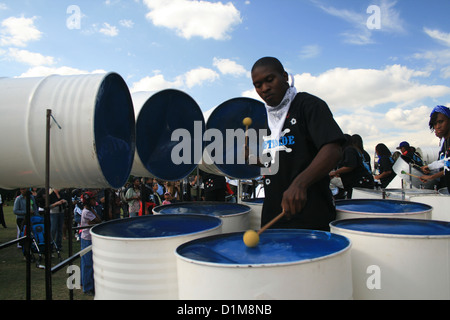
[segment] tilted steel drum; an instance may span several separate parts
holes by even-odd
[[[435,181],[430,181],[426,183],[422,182],[419,178],[414,177],[407,174],[411,174],[415,176],[420,176],[424,175],[419,169],[419,167],[408,163],[407,158],[401,155],[396,161],[393,166],[393,171],[399,176],[407,183],[417,188],[433,189],[436,183]],[[406,173],[401,173],[404,171]]]

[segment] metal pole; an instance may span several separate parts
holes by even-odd
[[[26,237],[24,245],[25,249],[26,261],[26,299],[31,301],[31,241],[31,203],[31,199],[30,201],[31,193],[29,188],[26,193],[26,218],[25,222],[26,228]]]
[[[69,257],[72,256],[73,252],[73,235],[74,237],[72,225],[73,225],[73,219],[74,205],[72,199],[72,192],[70,195],[70,200],[68,206],[67,224],[68,234],[68,243]],[[69,300],[73,301],[73,289],[69,289]]]
[[[49,194],[50,182],[50,165],[49,167],[50,159],[50,122],[52,110],[47,109],[46,120],[46,153],[45,176],[45,200],[44,223],[45,249],[45,269],[46,291],[46,300],[52,300],[52,285],[51,262],[51,253],[52,249],[50,221]]]

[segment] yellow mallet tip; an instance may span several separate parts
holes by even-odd
[[[245,232],[243,236],[243,241],[246,246],[252,248],[257,246],[259,242],[259,236],[257,232],[253,230],[249,230]]]
[[[252,119],[249,117],[247,117],[243,119],[243,124],[246,126],[250,126],[252,123]]]

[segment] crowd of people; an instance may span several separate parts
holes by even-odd
[[[371,158],[368,152],[364,149],[362,137],[357,134],[351,135],[345,134],[346,140],[343,146],[343,155],[341,161],[338,163],[337,168],[330,173],[330,178],[341,178],[343,187],[341,192],[336,198],[351,198],[353,188],[382,189],[387,187],[397,175],[393,168],[395,162],[400,156],[407,163],[419,168],[425,167],[421,156],[414,147],[410,146],[408,142],[404,141],[400,143],[395,152],[391,152],[387,146],[383,143],[377,144],[375,148],[376,161],[372,169]]]

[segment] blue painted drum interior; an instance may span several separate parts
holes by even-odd
[[[172,237],[191,234],[214,229],[219,227],[222,223],[220,219],[215,217],[195,215],[152,215],[140,217],[115,220],[93,227],[91,231],[100,236],[115,238],[133,239],[154,238]]]
[[[150,97],[143,106],[136,122],[136,143],[137,151],[142,162],[146,169],[154,176],[163,180],[170,181],[180,180],[187,176],[194,170],[201,159],[203,147],[203,133],[205,129],[205,121],[201,110],[197,103],[188,95],[184,92],[172,89],[168,89],[159,92]],[[172,157],[172,149],[181,143],[189,145],[190,157],[189,161],[178,164],[174,164]],[[183,141],[183,139],[172,141],[172,133],[178,129],[187,130],[190,139],[190,143]],[[194,131],[195,121],[199,124],[202,131],[195,135]],[[198,152],[194,151],[199,148]],[[181,158],[185,155],[181,154]]]
[[[250,211],[249,207],[245,205],[232,203],[212,202],[183,202],[173,204],[160,206],[154,209],[156,213],[163,214],[195,214],[215,216],[224,216],[237,215],[246,213]]]
[[[177,248],[177,254],[185,258],[201,262],[234,265],[254,265],[281,264],[299,262],[325,257],[340,252],[349,247],[350,242],[346,237],[322,231],[300,230],[289,230],[274,229],[268,230],[261,234],[259,243],[257,247],[251,248],[247,247],[243,241],[243,233],[233,233],[211,236],[191,241],[182,245]]]
[[[380,218],[362,218],[360,219],[352,219],[333,221],[330,225],[337,228],[363,232],[383,234],[421,236],[450,236],[450,222],[429,220],[413,219]]]
[[[243,119],[249,116],[252,120],[252,125],[248,128],[255,129],[258,134],[259,130],[267,128],[267,120],[266,111],[263,103],[259,101],[249,98],[234,98],[223,103],[214,110],[209,117],[206,125],[207,129],[218,129],[221,133],[224,140],[222,153],[223,157],[222,163],[216,163],[216,166],[227,176],[239,179],[250,179],[260,176],[260,168],[244,164],[238,164],[238,155],[242,155],[244,143],[241,144],[235,139],[234,143],[226,143],[226,129],[242,129],[245,133],[245,127],[243,124]],[[259,152],[259,146],[262,146],[262,136],[258,144],[252,143],[254,139],[249,139],[250,147],[253,153]],[[234,160],[232,164],[227,164],[227,154],[234,153]],[[206,146],[212,142],[206,142]]]
[[[125,82],[120,75],[113,73],[109,73],[104,79],[99,88],[96,99],[95,108],[94,128],[95,138],[95,146],[100,167],[105,178],[113,188],[119,188],[125,184],[130,174],[133,163],[135,151],[135,121],[134,108],[129,90]],[[79,143],[93,143],[90,141],[85,141]],[[86,113],[86,119],[91,117]]]
[[[350,212],[367,213],[380,213],[384,214],[407,213],[416,213],[428,211],[432,210],[431,206],[425,204],[407,201],[391,200],[362,199],[361,199],[355,199],[351,200],[336,200],[336,209],[342,211]]]

